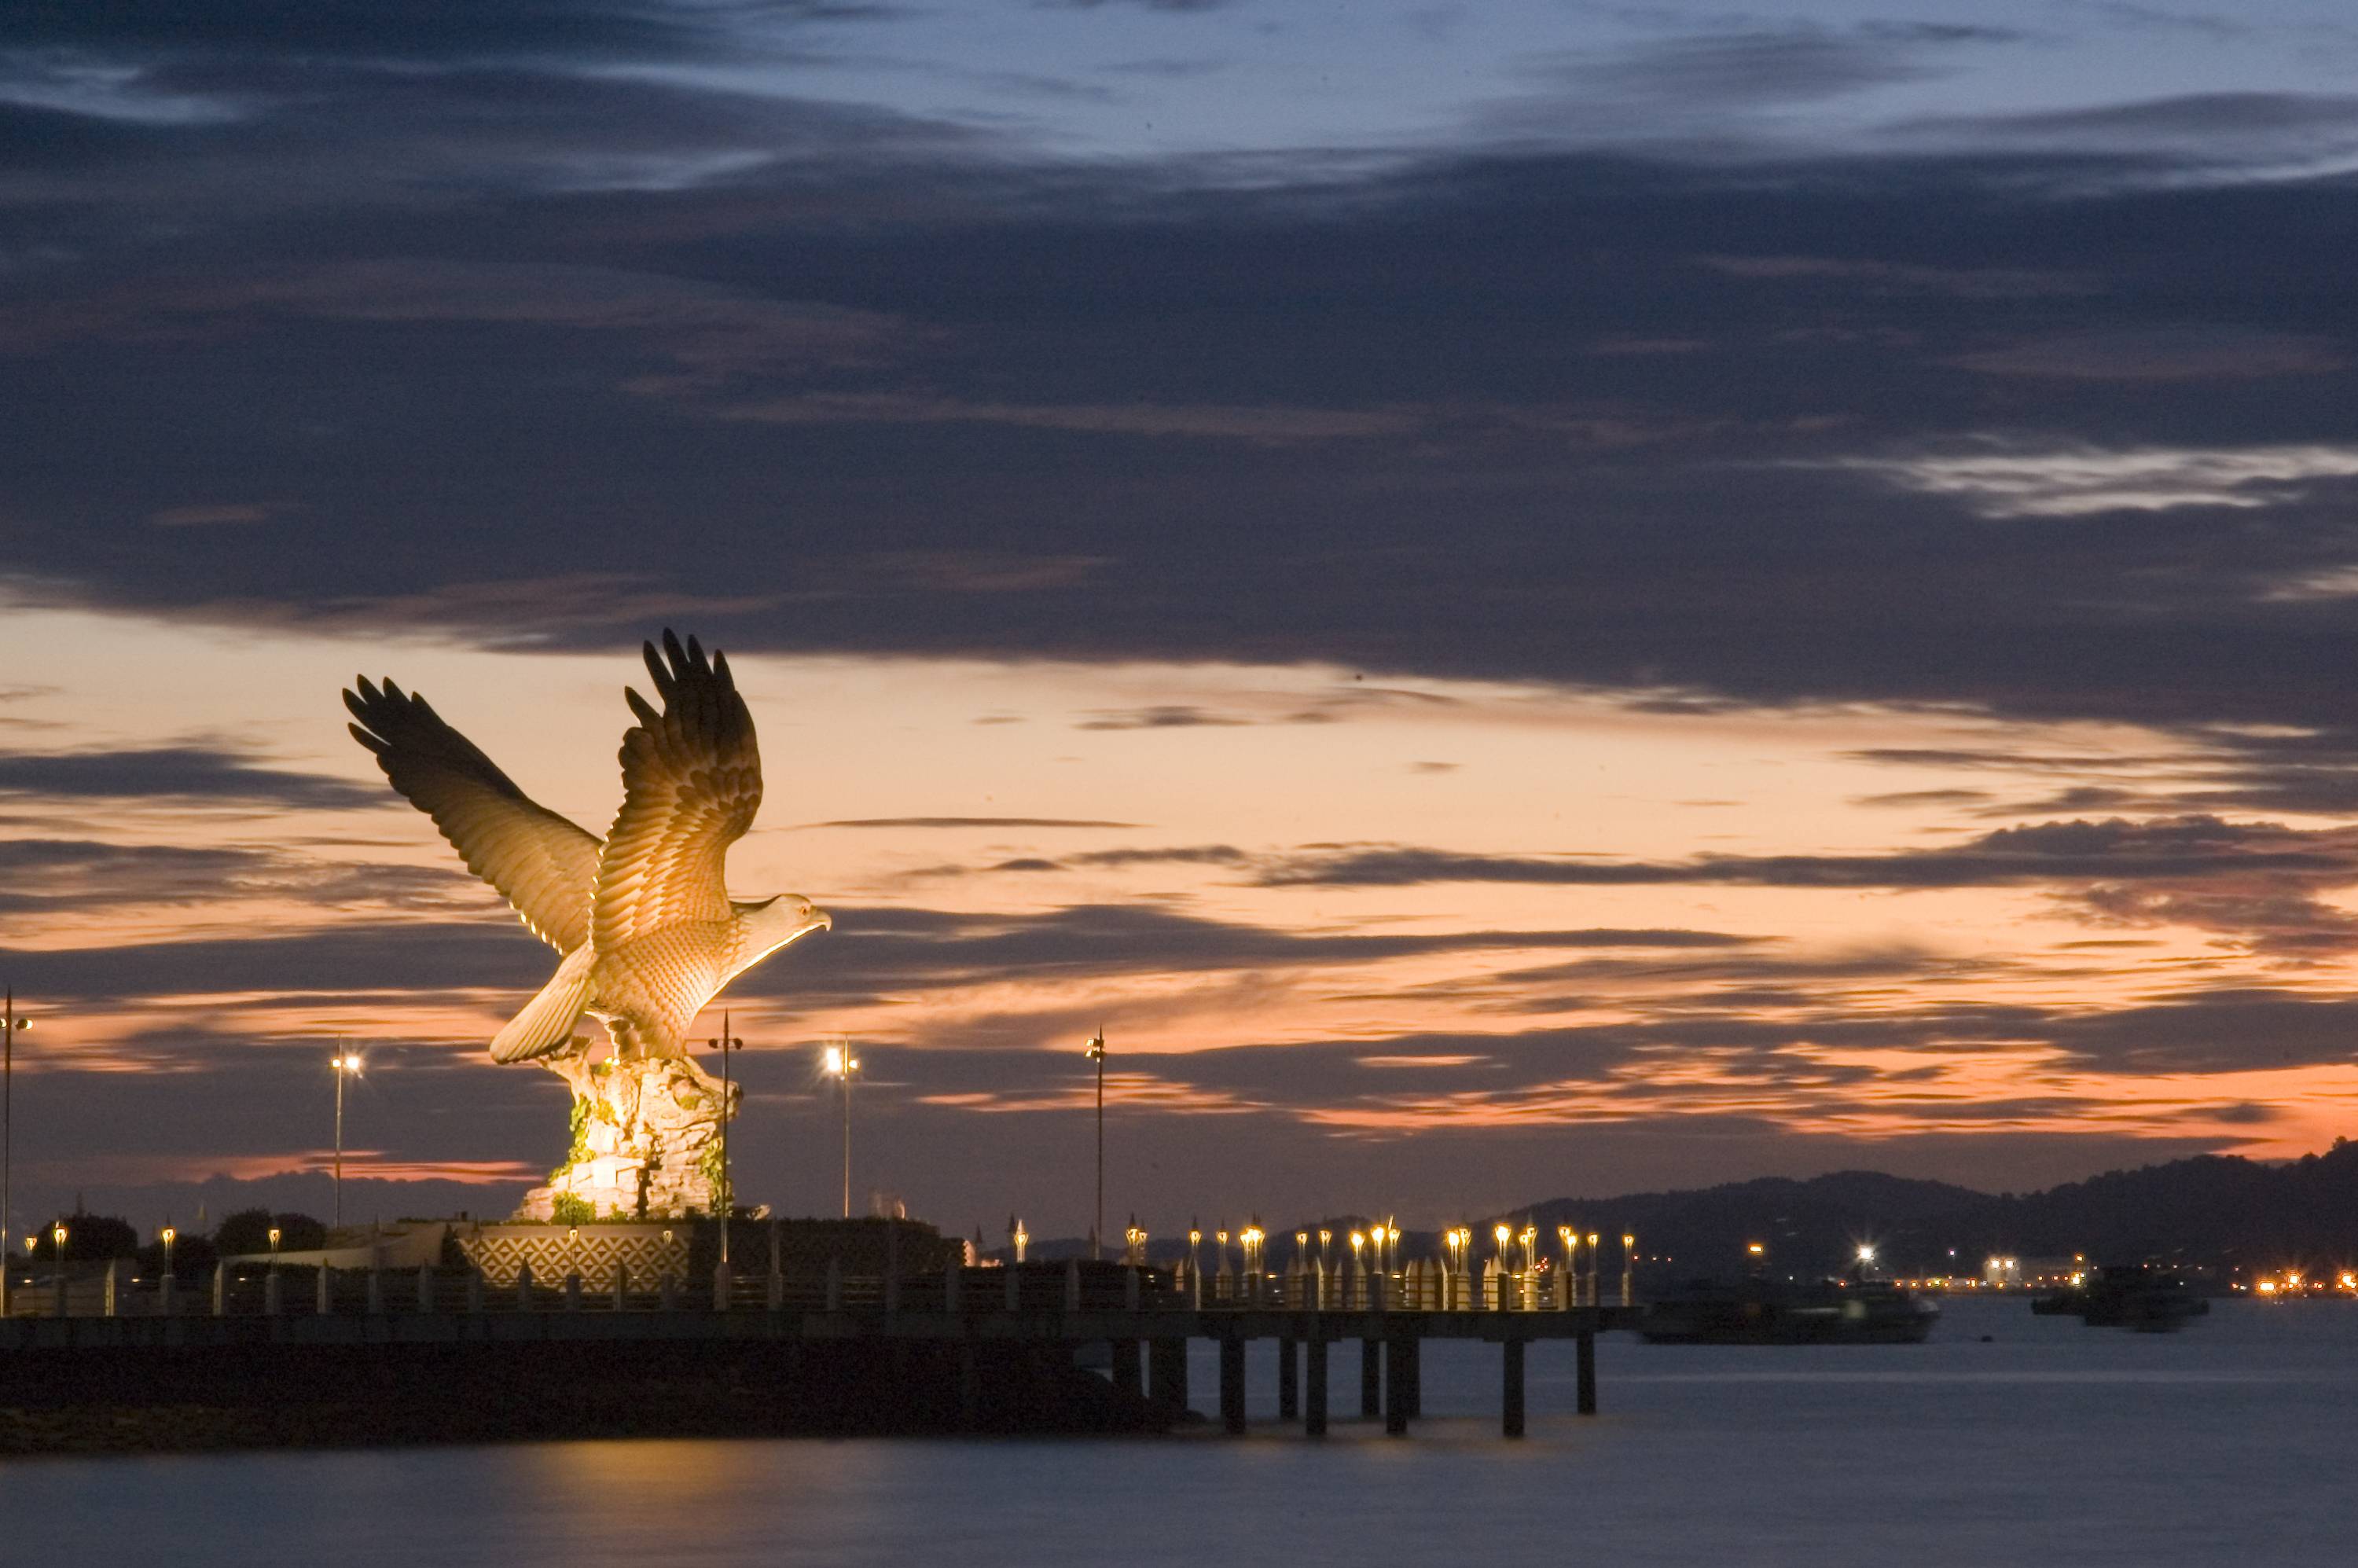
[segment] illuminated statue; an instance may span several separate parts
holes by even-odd
[[[504,895],[531,930],[564,955],[553,979],[492,1041],[497,1062],[537,1061],[564,1076],[574,1090],[576,1135],[568,1163],[528,1196],[521,1217],[675,1216],[723,1204],[718,1142],[722,1119],[735,1111],[721,1085],[686,1057],[687,1034],[698,1014],[731,979],[799,937],[831,925],[830,918],[797,894],[743,903],[729,897],[722,875],[727,849],[751,827],[763,791],[752,720],[724,659],[667,632],[644,653],[663,711],[626,687],[624,696],[638,721],[622,738],[623,805],[604,841],[535,804],[417,695],[361,678],[344,695],[355,737],[374,754],[395,789],[427,815],[472,871]],[[591,1038],[576,1031],[585,1014],[606,1023],[612,1054],[593,1063]]]

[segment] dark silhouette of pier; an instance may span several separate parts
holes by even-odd
[[[530,1400],[548,1380],[629,1375],[692,1382],[702,1373],[811,1403],[800,1430],[990,1431],[1170,1428],[1188,1421],[1188,1342],[1217,1345],[1219,1422],[1229,1433],[1245,1430],[1247,1345],[1275,1341],[1281,1416],[1317,1436],[1328,1430],[1330,1368],[1337,1344],[1358,1344],[1359,1416],[1402,1435],[1422,1414],[1422,1348],[1428,1339],[1476,1339],[1500,1346],[1501,1432],[1524,1433],[1526,1346],[1538,1339],[1574,1342],[1579,1412],[1595,1413],[1595,1335],[1630,1323],[1631,1308],[1589,1303],[1571,1276],[1455,1273],[1414,1264],[1391,1273],[1304,1270],[1214,1278],[1130,1264],[1077,1260],[979,1267],[952,1263],[926,1275],[850,1276],[832,1263],[819,1277],[714,1272],[706,1288],[691,1292],[678,1278],[535,1281],[526,1267],[511,1284],[492,1285],[478,1270],[427,1266],[410,1271],[220,1263],[203,1288],[132,1277],[125,1264],[16,1290],[17,1317],[0,1322],[0,1404],[219,1398],[226,1380],[254,1392],[348,1381],[348,1394],[413,1374],[447,1378],[457,1398],[492,1386]],[[1100,1346],[1110,1359],[1109,1397],[1098,1409],[1076,1394],[1076,1360]]]

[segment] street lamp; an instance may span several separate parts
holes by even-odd
[[[346,1078],[361,1075],[362,1063],[359,1054],[341,1049],[331,1059],[331,1067],[335,1074],[333,1195],[331,1211],[331,1227],[341,1227],[341,1192],[345,1086]]]
[[[1011,1241],[1014,1250],[1016,1263],[1021,1264],[1025,1260],[1025,1250],[1031,1237],[1019,1217],[1011,1220]]]
[[[1085,1044],[1087,1057],[1096,1065],[1096,1200],[1095,1221],[1091,1232],[1091,1257],[1094,1261],[1101,1256],[1100,1242],[1104,1227],[1104,1081],[1106,1044],[1102,1026]]]
[[[54,1224],[52,1231],[53,1249],[53,1260],[61,1270],[64,1260],[64,1251],[69,1234],[69,1228],[61,1220]]]
[[[851,1101],[853,1079],[861,1064],[844,1045],[828,1045],[823,1054],[823,1070],[841,1081],[842,1089],[842,1217],[849,1220],[851,1184]]]
[[[0,1317],[7,1312],[6,1267],[10,1211],[10,1173],[13,1152],[12,1123],[13,1052],[15,1035],[29,1026],[29,1021],[16,1013],[12,986],[5,991],[5,1003],[0,1003]]]
[[[724,1268],[730,1261],[730,1234],[733,1207],[733,1188],[730,1179],[729,1130],[731,1113],[730,1053],[743,1049],[743,1041],[730,1033],[729,1011],[724,1011],[722,1036],[708,1041],[708,1044],[721,1054],[723,1090],[719,1115],[720,1158],[719,1190],[714,1194],[714,1207],[720,1225],[719,1261]]]
[[[1133,1214],[1125,1231],[1126,1262],[1132,1267],[1143,1266],[1145,1262],[1145,1246],[1150,1234],[1138,1225]]]
[[[1634,1234],[1625,1233],[1622,1238],[1624,1263],[1622,1287],[1622,1304],[1626,1307],[1634,1305]]]

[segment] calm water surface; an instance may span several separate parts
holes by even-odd
[[[1444,1344],[1426,1349],[1426,1421],[1405,1441],[1350,1421],[1320,1444],[1274,1422],[1273,1349],[1253,1360],[1253,1435],[1079,1442],[648,1442],[429,1450],[26,1462],[0,1466],[0,1562],[113,1561],[173,1564],[494,1565],[1022,1564],[1106,1560],[1130,1567],[1249,1559],[1283,1563],[1844,1563],[1985,1564],[2028,1558],[2082,1565],[2239,1563],[2265,1552],[2318,1564],[2358,1560],[2358,1305],[2223,1305],[2184,1335],[2142,1336],[2029,1316],[2019,1302],[1956,1303],[1926,1346],[1771,1349],[1648,1346],[1618,1335],[1599,1342],[1603,1417],[1573,1417],[1570,1353],[1533,1347],[1531,1438],[1511,1444],[1496,1436],[1497,1349]],[[1357,1357],[1335,1357],[1335,1411],[1357,1410]],[[1208,1354],[1191,1369],[1199,1409],[1216,1387]]]

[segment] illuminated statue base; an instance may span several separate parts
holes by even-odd
[[[568,1054],[543,1064],[565,1078],[574,1092],[573,1139],[567,1162],[552,1173],[548,1184],[532,1189],[514,1216],[515,1219],[577,1222],[588,1218],[677,1218],[717,1212],[727,1200],[721,1187],[720,1134],[724,1086],[684,1056],[590,1060],[586,1054]],[[742,1093],[731,1084],[726,1113],[733,1115]]]

